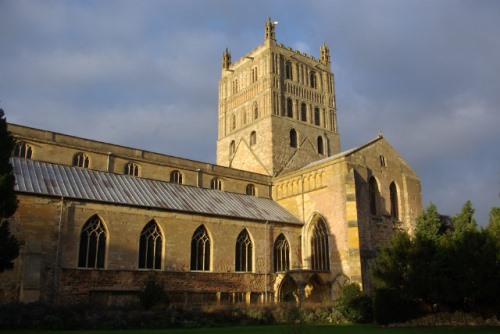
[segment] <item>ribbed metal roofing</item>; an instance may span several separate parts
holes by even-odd
[[[154,208],[203,214],[240,218],[253,220],[299,224],[304,224],[277,203],[269,199],[259,198],[253,196],[237,194],[135,177],[66,166],[18,158],[11,158],[16,180],[15,190],[19,192],[78,199],[125,205]]]

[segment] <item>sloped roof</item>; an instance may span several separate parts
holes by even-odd
[[[108,203],[211,215],[263,221],[278,222],[303,225],[303,223],[273,200],[246,195],[225,192],[124,175],[109,173],[18,158],[11,158],[16,180],[15,190],[19,192],[51,196],[64,197]]]

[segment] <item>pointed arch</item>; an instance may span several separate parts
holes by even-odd
[[[18,157],[26,159],[32,159],[32,146],[24,142],[20,142],[15,144],[13,154],[14,157]]]
[[[281,282],[279,286],[278,291],[279,301],[281,302],[298,303],[299,301],[299,297],[297,291],[298,287],[295,281],[291,276],[287,275],[286,275]]]
[[[399,211],[398,194],[397,187],[394,181],[390,184],[390,201],[391,217],[397,220],[399,220]]]
[[[132,161],[125,165],[125,167],[124,171],[125,175],[135,176],[139,176],[139,165],[136,163]]]
[[[240,272],[252,272],[253,265],[253,243],[247,229],[243,229],[240,233],[237,238],[235,248],[236,246],[235,253],[235,271]]]
[[[170,173],[170,182],[172,183],[183,184],[183,177],[182,173],[178,170],[175,170]]]
[[[152,220],[146,224],[142,231],[140,235],[139,246],[139,251],[138,268],[143,269],[161,269],[162,261],[163,236],[159,227],[155,220]]]
[[[190,268],[191,270],[206,271],[210,271],[211,257],[211,239],[209,235],[207,230],[204,225],[200,225],[193,234],[191,242],[191,263]]]
[[[86,154],[82,152],[78,152],[73,156],[72,165],[72,166],[76,167],[85,168],[89,168],[89,158]]]
[[[329,235],[327,226],[325,220],[321,217],[318,216],[313,222],[310,228],[310,247],[311,269],[314,270],[326,271],[330,270],[330,260]]]
[[[289,242],[282,232],[276,239],[274,243],[273,251],[274,255],[274,272],[279,272],[288,271],[290,268],[290,249]]]
[[[105,263],[106,247],[107,233],[103,222],[97,214],[89,218],[82,227],[80,234],[80,238],[78,262],[78,267],[83,268],[91,268],[100,269],[104,268]]]

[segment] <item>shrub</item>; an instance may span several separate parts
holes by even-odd
[[[421,313],[417,303],[403,298],[399,292],[393,289],[379,289],[375,291],[374,306],[374,316],[375,320],[378,324],[385,325],[390,324],[388,323],[403,322],[418,317]]]
[[[169,297],[166,291],[162,282],[157,279],[156,275],[152,274],[147,279],[144,286],[143,290],[139,292],[139,297],[141,305],[147,310],[151,309],[155,306],[162,306],[166,307],[169,305],[170,301]]]
[[[338,310],[342,313],[349,322],[360,323],[367,323],[373,321],[373,313],[372,311],[373,307],[371,298],[363,293],[360,288],[358,284],[352,283],[345,286],[342,290],[341,295],[337,301],[337,306]]]

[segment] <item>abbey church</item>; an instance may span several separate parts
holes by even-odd
[[[216,165],[14,124],[7,125],[17,144],[11,159],[14,169],[19,206],[9,225],[20,244],[20,253],[12,268],[0,274],[0,303],[40,301],[57,304],[128,305],[137,303],[139,293],[150,274],[163,282],[172,302],[193,304],[315,302],[334,300],[345,283],[357,282],[369,293],[372,288],[370,273],[377,252],[396,230],[412,230],[422,207],[420,182],[415,172],[380,134],[360,146],[344,151],[340,148],[334,79],[329,48],[324,43],[317,58],[277,43],[274,23],[269,19],[265,24],[263,43],[235,62],[228,49],[223,52],[217,115],[218,129]]]

